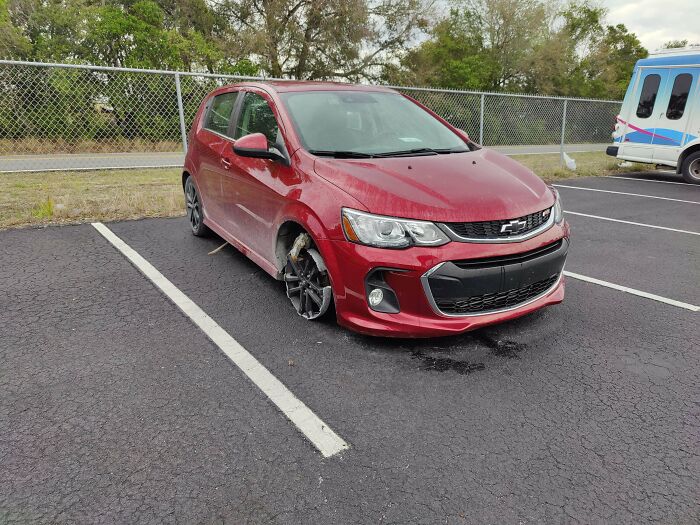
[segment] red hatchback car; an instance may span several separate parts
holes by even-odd
[[[517,317],[564,300],[563,268],[569,244],[569,231],[557,192],[515,160],[474,144],[467,135],[416,101],[387,88],[341,84],[286,81],[238,84],[217,89],[204,99],[191,130],[182,180],[192,232],[199,236],[213,230],[274,277],[285,281],[287,294],[298,314],[316,320],[333,306],[340,325],[371,335],[422,337],[454,334]]]

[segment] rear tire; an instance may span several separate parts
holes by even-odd
[[[210,232],[209,228],[204,224],[203,220],[204,216],[202,203],[195,184],[191,176],[186,179],[184,190],[185,192],[185,198],[187,210],[187,216],[193,235],[200,237],[207,236]]]
[[[700,151],[691,154],[685,159],[682,165],[681,171],[683,178],[687,183],[696,184],[700,184]]]

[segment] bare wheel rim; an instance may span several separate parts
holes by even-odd
[[[695,159],[690,165],[689,168],[689,172],[692,177],[698,179],[700,179],[700,158],[697,158],[699,159]]]
[[[188,179],[186,186],[186,197],[187,215],[191,225],[192,229],[196,231],[199,227],[201,222],[201,206],[196,189],[193,183]]]
[[[298,314],[307,319],[311,320],[320,317],[328,310],[332,294],[326,268],[319,253],[312,249],[302,251],[296,261],[288,257],[284,278],[288,296]]]

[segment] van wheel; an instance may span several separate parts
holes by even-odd
[[[209,234],[209,228],[203,223],[203,208],[199,194],[191,176],[187,178],[184,188],[187,212],[187,216],[190,224],[193,235],[200,237],[205,236]]]
[[[700,184],[700,151],[691,154],[684,160],[681,171],[684,180],[689,183],[694,184]]]

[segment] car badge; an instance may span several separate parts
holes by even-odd
[[[527,228],[527,221],[518,219],[514,219],[509,222],[502,225],[500,231],[502,233],[510,235],[516,234],[523,230]]]

